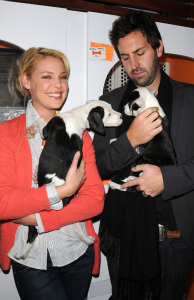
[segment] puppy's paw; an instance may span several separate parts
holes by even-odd
[[[121,189],[121,185],[112,181],[110,181],[109,180],[108,185],[111,189],[116,189],[122,191],[126,191],[126,189]]]
[[[16,253],[14,256],[14,258],[18,260],[23,259],[23,260],[26,259],[27,255],[26,253]]]
[[[22,260],[26,259],[27,256],[33,245],[33,243],[29,244],[31,243],[27,243],[24,249],[20,250],[19,252],[14,255],[14,256],[17,260],[24,259]]]
[[[118,139],[116,138],[112,139],[109,141],[109,145],[110,144]]]
[[[135,176],[130,176],[126,178],[121,181],[125,182],[138,178]]]
[[[85,244],[89,246],[90,245],[94,244],[95,238],[91,236],[86,236],[82,239]]]

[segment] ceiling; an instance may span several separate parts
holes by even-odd
[[[125,15],[128,11],[137,9],[146,11],[152,15],[156,22],[159,22],[183,26],[194,28],[194,0],[134,0],[97,0],[93,1],[85,0],[5,0],[7,1],[24,3],[57,7],[64,8],[71,10],[87,12],[89,11],[93,12],[116,15]]]

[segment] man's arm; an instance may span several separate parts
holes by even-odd
[[[110,139],[114,138],[115,129],[113,128],[106,130],[106,135],[105,137],[95,134],[93,142],[95,147],[96,155],[97,166],[101,176],[104,179],[110,178],[110,177],[123,168],[134,163],[139,157],[138,153],[135,150],[136,147],[140,145],[148,142],[157,134],[162,131],[161,118],[158,118],[157,108],[149,108],[135,118],[127,131],[118,137],[116,141],[110,143]]]

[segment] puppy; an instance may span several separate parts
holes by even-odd
[[[78,168],[82,159],[82,149],[83,143],[82,138],[83,132],[87,129],[91,129],[101,134],[105,134],[105,127],[119,126],[122,122],[122,115],[112,109],[111,105],[103,101],[94,100],[86,102],[86,104],[75,108],[67,112],[61,113],[50,120],[47,125],[43,119],[38,119],[36,123],[32,127],[27,129],[27,137],[32,139],[39,129],[41,135],[46,142],[39,160],[38,173],[38,185],[41,186],[47,183],[54,182],[56,186],[62,185],[65,181],[66,176],[72,162],[74,155],[78,150],[81,154],[78,164]],[[27,243],[25,249],[15,255],[15,258],[20,259],[25,259],[30,250],[31,249],[38,234],[36,228],[33,226],[29,226],[29,231]],[[85,243],[89,245],[94,243],[94,237],[85,236],[79,223],[75,223],[74,228],[76,235]],[[63,206],[68,205],[70,201],[74,196],[63,199]]]
[[[159,167],[169,165],[175,165],[177,162],[175,151],[172,142],[170,135],[169,126],[167,118],[163,110],[159,104],[153,92],[145,88],[141,87],[133,91],[129,96],[129,102],[125,105],[124,110],[125,114],[132,116],[137,116],[146,109],[150,107],[158,107],[158,112],[161,118],[162,118],[162,122],[163,130],[157,135],[148,143],[145,145],[145,149],[142,158],[142,163],[147,164],[151,164],[159,166]],[[112,188],[116,188],[122,191],[128,191],[135,192],[135,187],[124,189],[120,189],[120,185],[124,182],[137,178],[131,175],[126,177],[126,172],[121,172],[121,175],[116,177],[116,180],[110,181],[108,185]],[[143,174],[140,172],[139,176]]]

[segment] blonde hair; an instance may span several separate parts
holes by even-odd
[[[17,79],[16,85],[18,90],[21,94],[29,99],[31,98],[30,91],[23,86],[21,78],[23,74],[25,74],[30,78],[31,75],[35,68],[35,66],[36,62],[44,58],[49,56],[60,59],[63,61],[67,74],[67,76],[69,76],[70,68],[68,60],[66,56],[61,52],[53,49],[49,49],[40,47],[38,48],[32,47],[25,51],[22,55],[20,61],[20,74]]]

